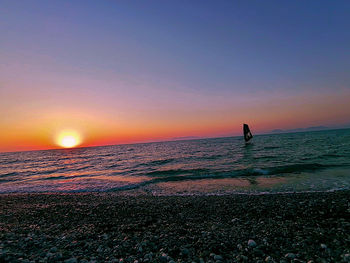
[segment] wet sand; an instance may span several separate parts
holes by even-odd
[[[0,195],[0,262],[182,262],[350,262],[350,191],[338,191],[340,192],[258,195],[190,196],[124,196],[112,193],[94,194],[24,194]]]

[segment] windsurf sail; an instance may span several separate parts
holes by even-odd
[[[247,143],[252,137],[253,137],[248,125],[247,124],[243,124],[243,128],[244,138]]]

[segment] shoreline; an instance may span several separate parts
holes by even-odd
[[[251,176],[210,178],[205,177],[201,178],[189,178],[185,180],[180,176],[181,181],[176,179],[169,180],[159,177],[154,178],[140,177],[125,177],[116,178],[112,177],[80,178],[75,178],[49,181],[44,178],[43,181],[25,182],[4,182],[0,188],[0,195],[4,194],[49,193],[53,194],[62,193],[117,193],[135,195],[155,195],[153,196],[174,195],[221,195],[244,194],[266,194],[304,192],[316,192],[346,190],[350,190],[350,186],[349,169],[341,168],[337,169],[325,169],[318,172],[304,172],[299,174]]]
[[[118,193],[64,193],[0,194],[0,262],[84,262],[256,262],[350,262],[350,190],[342,190],[333,192],[291,193],[255,195],[237,194],[228,195],[182,196],[127,195]]]
[[[311,190],[289,191],[282,191],[278,192],[268,191],[253,191],[239,192],[207,193],[203,192],[175,193],[168,193],[170,194],[162,193],[154,193],[147,191],[141,190],[143,191],[131,189],[133,190],[99,191],[86,191],[64,192],[63,191],[51,192],[0,192],[0,198],[6,196],[25,196],[48,195],[55,195],[59,196],[70,195],[97,195],[95,196],[104,195],[116,196],[131,197],[155,197],[153,198],[162,197],[202,197],[221,196],[225,197],[230,196],[254,196],[277,195],[289,195],[308,194],[327,193],[350,192],[350,189],[340,189],[318,190]]]

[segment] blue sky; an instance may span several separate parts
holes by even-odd
[[[82,70],[101,71],[105,69],[113,73],[133,75],[144,75],[152,79],[177,80],[181,84],[207,91],[220,89],[241,91],[241,86],[250,91],[262,89],[284,89],[282,83],[288,81],[298,84],[310,82],[310,88],[318,89],[335,80],[348,83],[350,32],[350,21],[349,17],[350,5],[349,1],[248,1],[71,1],[2,1],[2,23],[1,30],[3,37],[2,49],[32,55],[54,57],[62,68],[72,66]],[[301,89],[303,85],[293,85],[293,89]]]

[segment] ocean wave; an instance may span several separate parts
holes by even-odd
[[[11,164],[19,162],[19,160],[17,159],[14,160],[10,159],[8,160],[1,160],[0,163],[2,165]]]
[[[90,174],[90,173],[88,174],[75,174],[74,176],[67,174],[69,175],[60,175],[56,176],[44,177],[39,179],[35,179],[38,181],[55,180],[60,180],[71,179],[84,178],[95,177],[98,175],[94,174]]]
[[[39,180],[54,180],[67,179],[67,177],[65,176],[53,176],[49,177],[42,178]]]
[[[333,168],[338,167],[343,165],[325,165],[317,163],[310,163],[308,164],[298,164],[286,165],[274,167],[272,167],[268,169],[271,174],[278,174],[295,173],[306,172],[315,171],[328,168]]]
[[[174,158],[170,158],[170,159],[159,160],[155,160],[147,163],[144,164],[146,165],[162,165],[170,163],[176,160]]]
[[[341,154],[331,153],[327,153],[329,154],[324,154],[320,156],[320,158],[324,158],[326,159],[330,157],[333,158],[333,157],[336,158],[343,157],[345,156]]]
[[[68,166],[60,167],[55,169],[51,169],[33,170],[27,170],[22,173],[26,175],[26,176],[37,175],[48,175],[57,173],[74,172],[79,171],[86,170],[95,166],[91,165],[87,165],[85,166],[79,167],[75,167],[73,168]]]
[[[19,174],[16,172],[10,172],[8,173],[0,174],[0,178],[2,178],[10,176],[15,176]]]
[[[72,169],[75,171],[77,171],[86,170],[86,169],[94,167],[93,165],[87,165],[85,166],[79,167]]]
[[[262,148],[265,150],[271,150],[281,148],[280,146],[266,146]]]
[[[110,164],[112,165],[108,165],[107,168],[114,168],[122,166],[119,164]]]
[[[170,169],[166,170],[158,170],[146,173],[145,175],[148,176],[152,177],[159,176],[165,176],[176,175],[189,174],[187,173],[193,174],[206,172],[210,172],[210,170],[208,169]]]
[[[189,175],[189,178],[197,178],[199,174],[199,176],[203,176],[216,178],[223,177],[236,177],[249,176],[272,175],[278,175],[305,172],[315,171],[323,169],[340,167],[344,167],[344,165],[325,165],[317,163],[312,163],[308,164],[298,164],[278,166],[273,167],[255,168],[251,168],[232,170],[217,171],[213,170],[205,169],[176,169],[160,170],[149,172],[144,174],[145,176],[154,177],[164,177],[168,178],[171,176],[176,176],[183,179],[188,177],[184,177]]]
[[[200,159],[207,160],[214,160],[224,157],[223,155],[219,154],[215,155],[213,155],[201,157]]]
[[[135,166],[137,167],[141,167],[156,166],[161,166],[175,161],[177,159],[171,158],[167,159],[162,159],[149,161],[141,163]]]
[[[262,156],[257,156],[253,157],[255,161],[256,160],[270,160],[278,158],[276,157],[278,156],[264,155]]]

